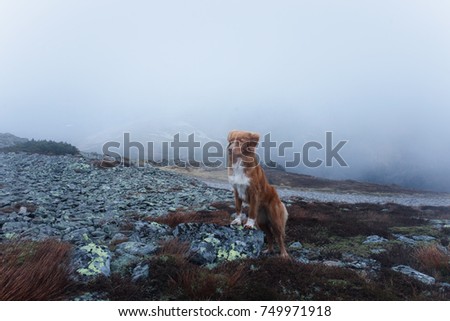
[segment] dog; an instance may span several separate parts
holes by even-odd
[[[278,243],[281,257],[288,258],[289,256],[286,250],[284,241],[285,237],[285,228],[288,217],[288,213],[285,206],[280,200],[275,188],[270,185],[256,155],[256,149],[260,137],[258,133],[245,131],[233,130],[228,134],[227,159],[228,179],[234,190],[236,217],[231,223],[231,225],[242,225],[242,215],[241,211],[243,202],[249,204],[249,209],[248,218],[244,226],[246,228],[251,229],[255,228],[255,224],[264,232],[267,238],[268,248],[265,252],[273,253],[273,248],[274,240]]]

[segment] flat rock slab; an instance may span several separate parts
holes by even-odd
[[[434,278],[425,274],[422,273],[408,266],[404,265],[400,265],[392,267],[392,270],[404,274],[417,280],[425,284],[430,285],[434,284],[436,282]]]

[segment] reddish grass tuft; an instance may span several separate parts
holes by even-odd
[[[161,246],[159,250],[158,255],[168,255],[187,258],[189,255],[190,246],[189,242],[182,242],[177,239],[173,239],[161,243]]]
[[[168,225],[173,228],[182,223],[205,223],[221,225],[226,225],[230,224],[230,216],[228,212],[224,211],[216,211],[212,212],[206,211],[201,211],[197,212],[176,212],[165,215],[158,217],[151,217],[145,218],[146,221],[155,222],[162,224]]]
[[[0,300],[14,300],[18,301],[33,300],[58,300],[63,299],[73,284],[69,277],[70,271],[69,267],[71,247],[69,243],[64,243],[53,240],[46,240],[41,242],[25,241],[12,242],[0,244]]]
[[[450,276],[450,257],[441,250],[440,250],[436,244],[426,245],[418,248],[414,251],[414,255],[422,271],[432,275],[434,277],[440,278],[441,277]]]

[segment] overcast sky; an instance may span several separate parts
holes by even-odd
[[[416,177],[426,186],[427,175],[438,177],[437,187],[450,190],[447,178],[450,173],[450,2],[446,0],[388,0],[366,1],[355,0],[201,1],[114,1],[84,0],[44,1],[0,0],[0,132],[9,132],[22,137],[61,140],[81,145],[101,131],[144,128],[147,122],[152,130],[160,124],[176,124],[181,121],[208,132],[214,137],[225,137],[228,130],[235,128],[272,132],[275,137],[292,140],[300,144],[310,140],[324,141],[325,131],[333,131],[336,138],[349,140],[343,151],[351,168],[343,171],[326,171],[328,176],[363,177],[381,171],[399,167],[409,169],[409,179]]]

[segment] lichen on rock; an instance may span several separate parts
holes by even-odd
[[[101,275],[109,277],[111,272],[110,271],[110,264],[111,256],[110,251],[100,246],[93,243],[89,243],[76,249],[73,258],[73,264],[77,267],[76,272],[81,276],[86,278],[95,277]]]
[[[232,228],[227,226],[220,226],[213,224],[189,223],[184,223],[177,226],[174,230],[174,235],[182,241],[188,241],[192,243],[190,249],[193,254],[192,260],[201,265],[212,264],[226,261],[230,261],[238,259],[258,257],[262,249],[264,242],[264,235],[262,231],[256,230],[248,230],[236,228]]]

